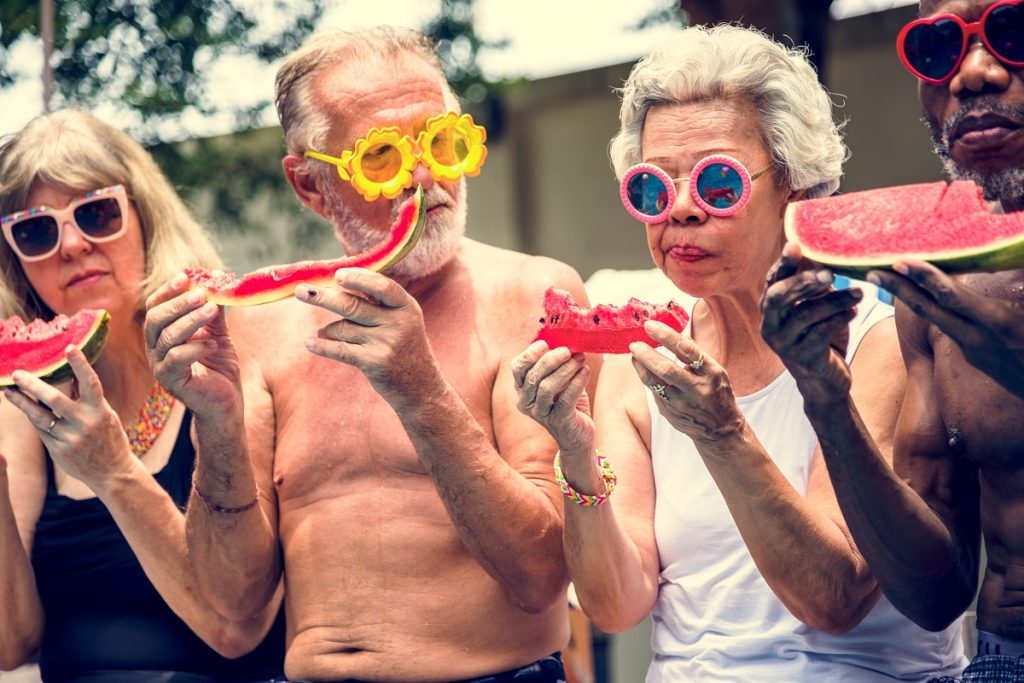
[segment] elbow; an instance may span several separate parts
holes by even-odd
[[[829,589],[816,592],[810,591],[793,595],[787,606],[797,619],[814,629],[832,635],[844,635],[860,624],[876,603],[881,591],[873,577],[869,575],[854,577],[846,575],[844,579],[837,579]]]
[[[30,646],[28,643],[20,642],[19,643],[0,646],[0,670],[5,671],[11,671],[32,661],[32,656],[38,648]]]
[[[252,652],[258,644],[258,640],[254,638],[244,638],[239,634],[225,631],[216,634],[207,641],[207,645],[221,656],[228,659],[237,659]]]
[[[538,576],[526,581],[516,593],[512,600],[520,610],[528,614],[538,614],[546,612],[556,607],[561,607],[568,604],[567,594],[568,576],[564,571],[554,575],[538,580]]]

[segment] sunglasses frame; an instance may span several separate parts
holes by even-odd
[[[33,262],[45,260],[59,251],[63,238],[64,224],[70,220],[85,240],[93,244],[98,244],[113,241],[123,236],[127,227],[128,210],[129,206],[127,190],[123,185],[117,184],[81,194],[73,198],[64,209],[56,209],[45,205],[17,212],[0,218],[0,227],[8,244],[17,257],[24,262]],[[121,227],[113,234],[101,237],[96,237],[81,229],[74,214],[75,210],[82,206],[104,199],[115,198],[121,212]],[[54,219],[57,225],[57,238],[53,247],[43,254],[32,256],[24,254],[14,238],[13,227],[27,220],[48,216]]]
[[[923,17],[910,22],[901,29],[896,42],[898,55],[905,68],[918,79],[933,85],[944,85],[950,81],[958,71],[966,56],[971,37],[977,34],[990,55],[1005,65],[1017,68],[1024,67],[1024,61],[1015,61],[1006,58],[993,48],[989,40],[984,26],[990,15],[998,8],[1021,5],[1024,0],[1003,0],[989,6],[977,21],[968,23],[958,16],[950,13],[945,13],[929,17]],[[944,19],[953,21],[960,27],[962,36],[959,56],[945,77],[939,79],[927,77],[911,64],[906,52],[906,41],[909,34],[914,28],[923,25],[931,26]]]
[[[752,193],[752,182],[774,168],[773,163],[751,175],[744,163],[728,155],[715,154],[703,158],[695,164],[689,176],[673,179],[660,167],[647,163],[636,164],[628,169],[620,182],[620,197],[624,207],[635,218],[643,223],[652,224],[660,223],[667,219],[677,198],[675,183],[684,180],[688,181],[689,194],[699,208],[710,215],[718,217],[726,217],[734,215],[744,208],[749,201]],[[734,204],[726,208],[715,207],[700,196],[697,185],[697,180],[702,172],[713,164],[724,164],[734,169],[740,177],[742,184],[742,194]],[[667,189],[665,209],[656,215],[645,215],[633,206],[628,197],[628,183],[640,173],[649,173],[659,179]]]
[[[412,172],[420,161],[428,167],[434,181],[455,181],[464,175],[477,176],[487,156],[486,139],[486,129],[474,122],[471,114],[448,112],[427,119],[424,129],[414,137],[402,133],[399,127],[372,128],[363,138],[358,139],[350,150],[345,150],[337,157],[311,150],[304,151],[304,156],[335,165],[341,179],[350,182],[356,191],[368,201],[373,201],[382,195],[387,199],[394,199],[412,185]],[[380,144],[391,144],[401,153],[401,163],[394,177],[382,182],[369,179],[362,170],[362,158],[366,153]],[[434,158],[432,148],[433,141],[440,132],[447,129],[462,131],[470,142],[470,148],[466,158],[453,165],[442,164]]]

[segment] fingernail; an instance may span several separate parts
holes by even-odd
[[[862,290],[856,289],[851,289],[851,294],[855,300],[861,300],[864,295]]]
[[[187,275],[183,273],[179,273],[172,278],[171,282],[171,286],[177,289],[182,287],[188,280]]]
[[[880,286],[881,282],[880,278],[875,273],[869,273],[866,278],[868,282],[877,286]]]
[[[205,291],[201,289],[191,290],[187,295],[187,302],[192,305],[197,305],[201,303],[205,300]]]
[[[217,311],[218,305],[212,302],[208,302],[200,308],[200,312],[204,315],[214,315]]]
[[[819,270],[816,274],[816,280],[821,283],[831,283],[834,278],[833,274],[827,270]]]
[[[312,350],[315,346],[315,340],[312,338],[307,338],[304,343],[305,347],[309,350]]]
[[[892,267],[894,271],[902,275],[906,275],[910,272],[908,267],[904,263],[898,262],[894,263]]]

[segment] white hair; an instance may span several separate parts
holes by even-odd
[[[757,30],[722,24],[710,28],[699,26],[686,28],[638,62],[621,89],[620,127],[610,144],[609,152],[616,175],[620,179],[629,167],[642,161],[642,134],[647,114],[652,106],[730,100],[751,104],[756,111],[762,137],[782,178],[791,190],[805,190],[808,198],[827,196],[836,192],[848,152],[832,114],[832,102],[828,92],[819,82],[804,49],[784,47]]]

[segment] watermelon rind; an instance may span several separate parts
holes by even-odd
[[[958,215],[948,211],[942,216],[944,207],[940,203],[935,206],[935,215],[925,211],[908,218],[908,223],[915,223],[922,229],[928,229],[930,223],[951,222],[962,225],[965,231],[985,220],[986,215],[1001,220],[1013,219],[1020,222],[1022,232],[978,245],[945,249],[938,251],[909,251],[871,255],[843,255],[826,251],[811,243],[811,237],[801,233],[800,223],[807,218],[801,215],[807,202],[829,202],[830,198],[817,199],[791,203],[786,209],[785,228],[787,240],[799,244],[803,256],[825,266],[839,274],[862,279],[869,270],[891,270],[894,262],[905,260],[927,261],[949,274],[983,271],[987,272],[1024,268],[1024,211],[1017,214],[992,214],[985,206],[981,194],[981,190],[968,181],[956,181],[948,186],[949,192],[972,192],[976,198],[977,206]],[[864,222],[858,224],[858,229],[868,225],[874,208],[870,204],[871,190],[844,196],[864,195],[865,199]],[[946,183],[926,184],[903,186],[909,195],[934,189]],[[884,188],[884,192],[902,188]],[[810,227],[820,229],[820,224]],[[864,239],[870,239],[870,233]]]
[[[70,336],[63,330],[54,329],[50,337],[29,341],[6,339],[0,344],[0,387],[14,386],[12,375],[15,370],[23,370],[51,384],[59,384],[74,378],[74,373],[66,358],[65,349],[70,345],[74,345],[82,351],[90,364],[94,363],[101,354],[109,334],[110,314],[104,309],[83,309],[71,317],[71,323],[79,330],[76,335]],[[46,361],[36,360],[34,366],[18,360],[27,359],[32,352],[38,353],[48,342],[52,347]],[[12,318],[0,322],[0,327],[26,325],[19,320]],[[18,346],[25,347],[33,343],[32,348],[26,348],[24,353],[16,355]],[[89,320],[88,325],[83,325],[84,320]],[[55,321],[50,321],[50,327],[54,325]]]
[[[274,302],[292,296],[296,285],[303,283],[323,287],[335,287],[334,273],[341,268],[360,267],[379,272],[388,269],[400,261],[416,246],[426,228],[426,205],[422,186],[418,186],[416,192],[399,210],[398,216],[385,239],[377,245],[361,253],[328,261],[306,261],[289,264],[268,266],[240,276],[229,273],[220,274],[198,269],[186,271],[193,287],[204,287],[207,291],[209,301],[226,306],[250,306]]]

